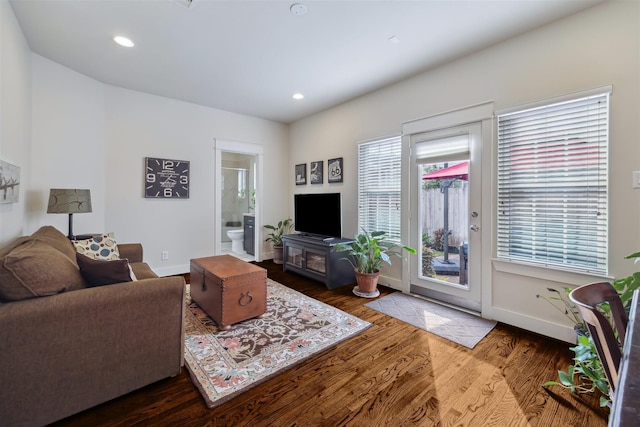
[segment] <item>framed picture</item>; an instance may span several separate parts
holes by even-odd
[[[295,181],[296,185],[306,185],[306,163],[304,164],[299,164],[295,166]]]
[[[184,198],[189,198],[190,170],[190,162],[188,161],[145,157],[145,198],[163,198],[167,199]]]
[[[310,162],[310,184],[323,184],[323,161]]]
[[[343,182],[343,157],[340,158],[328,159],[328,183],[334,183]]]
[[[0,203],[14,203],[18,202],[19,198],[20,172],[20,167],[11,164],[0,160]]]

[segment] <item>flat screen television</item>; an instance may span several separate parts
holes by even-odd
[[[342,237],[341,204],[341,193],[322,193],[318,194],[294,194],[294,227],[297,232],[322,237]]]

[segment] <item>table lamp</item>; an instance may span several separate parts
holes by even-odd
[[[47,213],[64,213],[69,215],[69,225],[68,238],[74,241],[75,237],[73,234],[73,213],[85,213],[92,212],[91,198],[89,189],[51,189],[48,204]]]

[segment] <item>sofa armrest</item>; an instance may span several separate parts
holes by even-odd
[[[0,414],[0,418],[9,425],[40,425],[47,424],[119,396],[164,378],[178,374],[183,366],[184,336],[185,283],[182,277],[164,277],[90,288],[0,305]]]
[[[143,262],[143,248],[141,244],[137,243],[127,243],[123,244],[117,244],[120,255],[121,260],[125,258],[131,263]]]

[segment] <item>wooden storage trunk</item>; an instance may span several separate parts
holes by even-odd
[[[266,310],[266,270],[229,255],[192,259],[190,265],[190,290],[192,299],[216,322],[221,329],[225,330],[235,323],[262,315]]]

